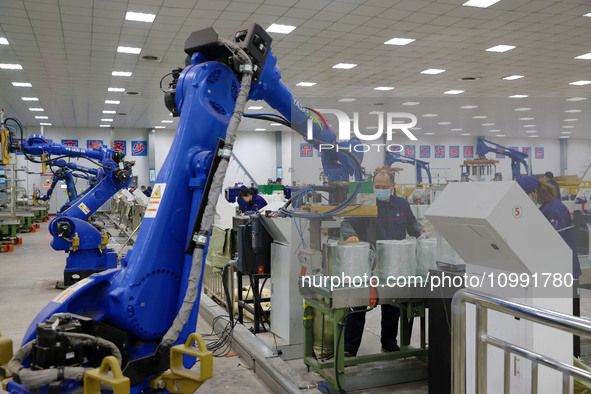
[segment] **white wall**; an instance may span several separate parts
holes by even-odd
[[[587,160],[591,159],[591,140],[573,139],[567,139],[568,149],[567,174],[572,175],[578,175],[581,170],[588,165]],[[584,180],[588,180],[591,179],[591,171],[587,175]]]

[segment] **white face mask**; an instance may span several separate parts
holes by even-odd
[[[381,201],[385,201],[389,199],[391,195],[391,190],[389,189],[375,189],[374,187],[374,194],[375,194],[377,199]]]

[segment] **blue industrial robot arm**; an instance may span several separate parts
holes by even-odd
[[[528,154],[509,148],[503,146],[487,140],[479,136],[477,144],[477,154],[480,158],[484,158],[486,154],[492,152],[510,157],[511,158],[512,178],[515,180],[521,176],[520,163],[524,166],[525,171],[527,175],[531,175],[531,170],[527,162]]]
[[[390,167],[393,163],[397,162],[410,164],[415,165],[416,169],[416,174],[417,184],[423,184],[422,174],[423,169],[428,177],[429,184],[433,183],[430,170],[430,165],[428,162],[406,156],[402,155],[397,155],[394,153],[386,150],[386,156],[385,163],[387,167]]]

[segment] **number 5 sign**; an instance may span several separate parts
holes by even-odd
[[[518,205],[517,205],[513,207],[513,212],[512,212],[514,217],[516,218],[520,218],[522,215],[522,207]]]

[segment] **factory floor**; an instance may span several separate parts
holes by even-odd
[[[14,252],[0,254],[0,331],[2,335],[12,338],[15,350],[19,347],[28,326],[38,312],[61,291],[55,289],[56,282],[61,279],[66,257],[65,253],[55,251],[49,246],[51,238],[47,229],[48,223],[42,223],[40,228],[34,233],[22,234],[23,244],[15,246]],[[240,392],[247,393],[268,393],[272,392],[253,371],[249,369],[240,357],[231,353],[229,357],[214,358],[214,376],[201,387],[200,392],[216,391],[222,393]],[[367,315],[365,331],[359,355],[375,353],[380,351],[380,311],[373,311]],[[425,381],[351,392],[356,393],[428,393],[428,387]],[[296,359],[287,362],[291,368],[308,382],[322,382],[321,378],[312,372],[308,372],[301,359]],[[581,290],[581,316],[591,316],[591,291]],[[591,361],[591,347],[587,342],[582,345],[583,361]],[[199,318],[198,333],[207,334],[211,332],[211,328],[205,323],[205,319]],[[115,242],[125,243],[125,237],[115,237],[113,247],[117,250],[127,247]],[[418,344],[418,325],[414,326],[412,344]],[[273,340],[269,334],[264,334],[259,337],[270,346]]]
[[[3,336],[12,338],[15,351],[19,348],[27,328],[38,312],[50,301],[61,292],[55,288],[56,282],[63,278],[66,254],[61,252],[54,251],[50,246],[51,237],[48,231],[47,223],[41,223],[41,228],[34,233],[22,234],[23,244],[14,247],[14,252],[0,254],[0,331]],[[207,392],[230,393],[234,392],[251,393],[272,393],[253,372],[244,366],[239,356],[228,357],[214,358],[214,376],[200,388],[199,392]],[[197,328],[199,333],[210,333],[211,329],[201,318]],[[125,238],[114,238],[120,242],[125,242]],[[117,251],[123,245],[113,245]]]

